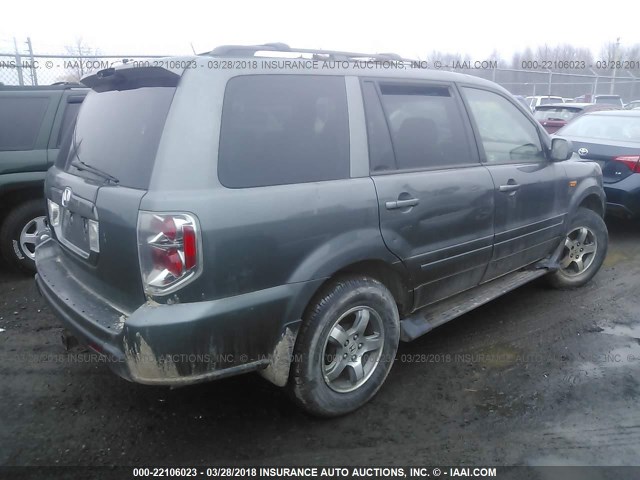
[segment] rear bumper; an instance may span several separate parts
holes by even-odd
[[[607,212],[614,215],[630,218],[640,216],[640,174],[635,173],[620,181],[612,184],[604,184],[604,189],[607,199]]]
[[[110,368],[121,377],[136,383],[170,385],[183,385],[201,382],[265,368],[270,365],[273,355],[286,330],[296,329],[300,319],[288,319],[291,300],[306,289],[315,288],[315,282],[284,285],[246,294],[213,301],[167,305],[146,302],[128,316],[117,310],[95,292],[90,291],[73,277],[64,266],[64,254],[55,240],[50,240],[39,245],[36,251],[37,274],[36,279],[39,290],[66,327],[91,348],[107,357]]]

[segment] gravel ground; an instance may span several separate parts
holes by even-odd
[[[637,465],[640,458],[640,315],[638,277],[640,270],[640,223],[610,221],[611,250],[600,273],[588,286],[571,292],[548,290],[541,280],[523,287],[440,328],[410,344],[401,344],[398,359],[382,390],[366,407],[346,417],[330,420],[311,419],[297,410],[280,390],[254,374],[181,389],[135,385],[116,377],[100,362],[79,361],[87,356],[68,356],[60,343],[61,326],[36,291],[33,279],[0,269],[0,442],[0,465],[122,465],[325,464],[361,465],[446,464],[520,465],[543,464]]]

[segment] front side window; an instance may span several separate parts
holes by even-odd
[[[298,75],[257,75],[234,77],[228,82],[224,98],[218,158],[218,175],[221,183],[228,188],[240,188],[313,182],[348,178],[350,173],[349,158],[350,143],[345,82],[343,77]]]
[[[33,150],[46,111],[49,103],[49,99],[45,97],[31,97],[16,96],[0,98],[0,151],[8,151],[29,150]]]
[[[464,87],[463,90],[480,135],[486,158],[487,163],[506,163],[539,162],[545,159],[537,129],[525,115],[518,108],[505,98],[493,92],[474,88]]]
[[[409,170],[431,168],[448,168],[471,163],[471,154],[461,113],[449,87],[442,85],[391,84],[383,83],[379,86],[387,124],[391,137],[395,159],[395,170]],[[378,100],[374,97],[370,86],[364,84],[365,103],[369,126],[374,121],[375,104]],[[372,155],[371,160],[372,171],[384,169],[377,158]],[[383,154],[383,163],[387,163],[388,154]],[[369,132],[371,148],[372,140],[370,127]]]

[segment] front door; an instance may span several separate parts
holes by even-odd
[[[416,308],[478,285],[491,257],[493,237],[493,182],[487,169],[480,164],[476,149],[471,148],[471,130],[456,89],[452,84],[366,80],[362,83],[369,141],[370,171],[378,195],[381,232],[387,247],[406,264],[412,276]]]
[[[463,92],[478,134],[482,159],[493,179],[495,186],[495,242],[492,260],[482,281],[487,281],[532,263],[548,255],[560,239],[566,212],[563,207],[567,188],[566,175],[562,164],[551,162],[545,154],[535,121],[521,111],[512,100],[496,92],[463,86]]]

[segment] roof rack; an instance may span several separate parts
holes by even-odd
[[[380,53],[376,54],[314,49],[309,49],[293,48],[286,44],[282,43],[267,43],[260,45],[225,45],[219,46],[208,52],[200,55],[222,57],[252,57],[259,51],[310,54],[319,59],[323,57],[338,60],[373,59],[379,60],[407,62],[411,60],[406,59],[395,53]]]

